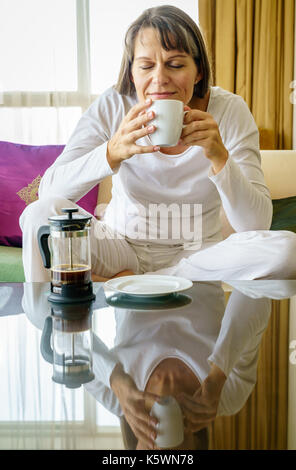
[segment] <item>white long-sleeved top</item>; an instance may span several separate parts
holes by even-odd
[[[227,415],[234,414],[240,410],[251,393],[256,382],[259,348],[262,335],[267,326],[271,309],[271,301],[267,298],[250,298],[238,291],[233,290],[225,310],[223,290],[219,282],[204,282],[195,284],[191,291],[192,303],[176,310],[150,311],[140,312],[122,309],[115,310],[116,334],[113,347],[109,349],[99,337],[94,335],[93,363],[95,379],[84,387],[109,410],[119,416],[123,414],[116,396],[110,387],[109,378],[116,363],[121,363],[124,369],[134,380],[139,390],[144,390],[151,373],[160,362],[169,357],[175,357],[186,363],[201,382],[206,378],[210,371],[211,363],[215,363],[227,376],[222,392],[217,415]],[[248,286],[248,290],[252,292],[252,286]]]
[[[222,202],[227,217],[234,230],[241,231],[269,229],[272,217],[272,206],[269,192],[265,184],[260,162],[258,130],[249,109],[242,98],[218,87],[211,87],[207,112],[212,115],[218,125],[222,140],[229,153],[228,161],[220,172],[214,175],[211,169],[211,162],[205,157],[203,149],[197,146],[190,147],[180,155],[168,155],[158,152],[152,154],[136,155],[124,161],[113,172],[108,163],[106,156],[107,143],[116,132],[122,120],[131,107],[137,102],[137,97],[121,96],[114,88],[110,88],[97,99],[83,115],[63,152],[45,173],[40,183],[39,197],[44,198],[50,195],[62,196],[75,202],[106,177],[112,174],[112,199],[105,212],[103,220],[122,235],[140,240],[147,240],[148,234],[162,244],[178,244],[200,240],[201,230],[203,243],[221,241],[220,207]],[[148,220],[151,204],[158,205],[162,204],[171,209],[168,216],[181,227],[192,227],[202,204],[202,221],[198,221],[194,233],[184,236],[183,232],[175,234],[159,222],[155,224],[155,218]],[[151,145],[147,137],[137,140],[139,145]]]

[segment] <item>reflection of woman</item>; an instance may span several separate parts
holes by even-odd
[[[120,309],[116,313],[116,338],[112,349],[108,350],[98,337],[94,335],[94,366],[95,380],[84,386],[92,395],[114,413],[123,419],[138,448],[152,448],[156,432],[153,420],[149,414],[155,396],[173,395],[180,402],[185,418],[185,439],[180,449],[193,449],[202,447],[203,430],[215,419],[216,415],[228,415],[237,413],[242,407],[250,394],[256,382],[258,351],[262,335],[267,325],[270,313],[270,300],[265,298],[250,299],[236,290],[232,293],[225,309],[223,291],[219,283],[199,283],[191,289],[192,303],[179,309],[143,313]]]
[[[109,175],[113,175],[113,188],[112,199],[100,223],[94,217],[91,238],[93,275],[109,278],[127,269],[137,273],[153,272],[175,266],[166,272],[196,279],[225,279],[296,278],[295,255],[296,235],[290,232],[269,232],[272,208],[269,192],[265,185],[261,169],[257,127],[245,103],[240,97],[219,88],[210,86],[210,68],[203,40],[197,25],[181,10],[168,6],[148,9],[132,24],[127,33],[121,71],[116,87],[110,88],[95,101],[81,118],[63,153],[47,171],[41,181],[39,193],[40,200],[28,205],[21,217],[20,222],[23,232],[23,256],[26,280],[40,281],[48,279],[48,274],[43,267],[37,245],[36,232],[49,216],[58,213],[62,207],[72,206],[95,185]],[[153,115],[149,109],[153,100],[165,98],[182,101],[188,111],[181,139],[175,148],[158,148],[151,145],[148,135],[154,132]],[[222,241],[219,213],[221,203],[230,222],[237,233]],[[168,208],[165,227],[157,219],[149,217],[151,205]],[[202,205],[202,224],[195,212],[196,205]],[[197,229],[188,236],[187,229],[197,221]],[[176,227],[187,227],[186,233],[175,234]]]
[[[188,366],[182,360],[175,358],[164,359],[156,366],[148,380],[144,393],[138,390],[135,383],[129,375],[125,373],[121,365],[115,367],[110,379],[111,386],[122,405],[122,410],[124,414],[124,426],[130,434],[132,430],[138,450],[150,448],[156,448],[153,442],[157,434],[157,426],[153,429],[157,422],[153,417],[149,417],[146,411],[150,411],[154,400],[163,396],[173,396],[177,398],[183,409],[185,421],[184,440],[176,449],[199,449],[206,447],[207,437],[206,428],[216,417],[221,393],[226,377],[220,369],[213,365],[209,374],[202,384]]]

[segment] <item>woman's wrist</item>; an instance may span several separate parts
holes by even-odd
[[[111,388],[114,392],[115,394],[118,389],[120,385],[122,377],[126,374],[125,373],[121,364],[119,362],[114,368],[111,374],[109,381]]]
[[[224,384],[227,379],[226,375],[224,373],[216,364],[212,363],[211,369],[207,379],[213,382],[217,385],[218,388],[222,388]]]
[[[107,145],[107,150],[106,155],[107,161],[111,169],[113,170],[120,165],[121,161],[119,161],[115,160],[110,151],[110,140]]]
[[[216,159],[212,159],[212,168],[213,172],[215,175],[221,171],[224,167],[228,159],[229,155],[226,149],[225,148],[225,153],[220,158]]]

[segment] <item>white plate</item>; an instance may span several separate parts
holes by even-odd
[[[160,275],[136,275],[132,276],[125,276],[107,281],[104,285],[105,288],[109,288],[128,295],[132,295],[144,297],[153,296],[164,296],[175,292],[179,292],[190,288],[193,284],[191,281],[180,277]]]

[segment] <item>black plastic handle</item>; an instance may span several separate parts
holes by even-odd
[[[38,239],[38,243],[43,263],[45,268],[50,268],[51,266],[50,251],[48,245],[48,238],[50,234],[50,228],[47,224],[46,226],[41,226],[38,231],[37,237]]]
[[[53,328],[53,320],[52,316],[48,316],[45,320],[42,333],[40,345],[40,350],[43,358],[49,363],[54,364],[58,365],[63,366],[64,364],[64,355],[56,354],[54,358],[54,352],[51,346],[51,339]]]
[[[41,338],[40,348],[42,356],[46,361],[52,364],[53,364],[53,350],[51,347],[50,340],[52,332],[52,317],[48,316],[45,320]]]

